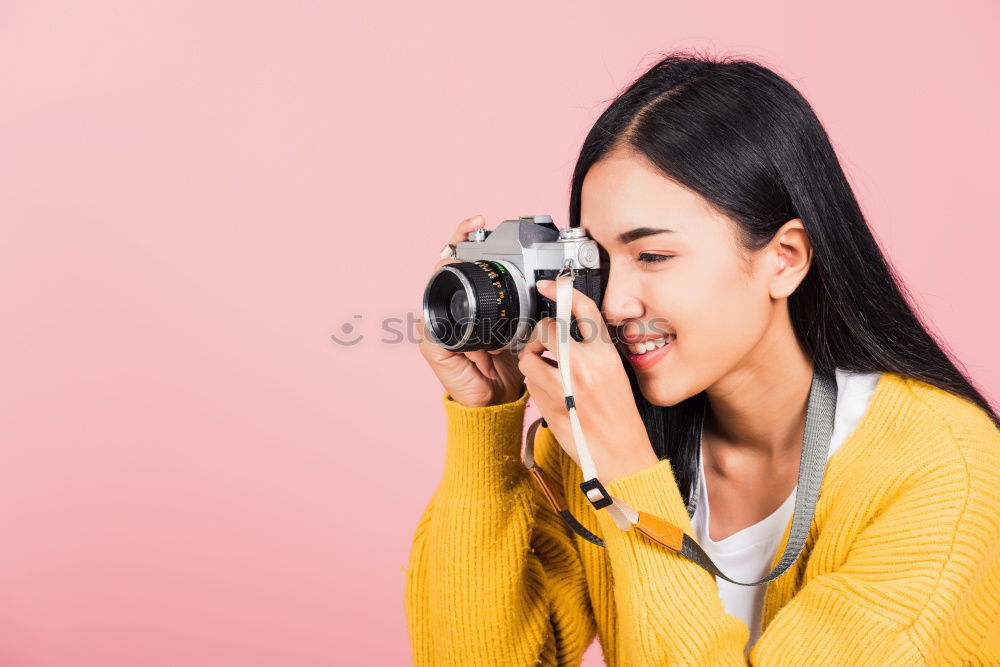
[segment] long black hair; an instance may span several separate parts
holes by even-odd
[[[667,54],[618,95],[596,121],[583,143],[571,182],[570,226],[579,227],[582,184],[590,167],[613,150],[625,147],[643,156],[670,179],[694,191],[736,222],[742,245],[751,252],[765,246],[784,222],[799,217],[814,250],[810,270],[787,301],[794,332],[817,368],[832,375],[836,369],[891,372],[917,379],[962,397],[982,408],[1000,428],[998,415],[920,320],[907,298],[912,298],[883,254],[870,229],[819,119],[799,91],[779,75],[757,62],[735,57],[712,58],[685,51]],[[697,435],[706,399],[705,391],[669,407],[654,406],[644,398],[630,364],[625,364],[636,401],[658,458],[669,458],[685,501],[697,470]]]

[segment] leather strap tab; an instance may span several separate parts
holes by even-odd
[[[639,519],[633,527],[651,539],[675,551],[680,552],[683,546],[684,533],[679,527],[650,514],[638,511]]]
[[[536,465],[532,465],[528,470],[552,508],[573,531],[588,541],[598,546],[605,547],[605,542],[599,537],[584,527],[570,512],[567,506],[563,495],[556,485],[551,482],[544,471]]]
[[[535,480],[552,508],[557,514],[569,509],[562,493],[548,478],[546,474],[539,466],[535,465],[528,469],[532,476]]]

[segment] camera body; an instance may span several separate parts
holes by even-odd
[[[443,265],[430,278],[423,295],[423,312],[426,331],[432,341],[450,350],[463,352],[481,349],[492,350],[506,347],[516,351],[523,347],[534,325],[541,318],[555,315],[555,303],[537,292],[536,282],[543,279],[554,280],[563,268],[571,267],[574,272],[574,287],[593,299],[600,308],[604,287],[598,246],[582,228],[556,228],[550,216],[523,216],[503,221],[493,231],[480,229],[469,233],[467,241],[456,244],[456,262]],[[570,333],[574,340],[582,341],[576,319],[571,317]]]

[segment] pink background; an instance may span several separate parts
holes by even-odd
[[[932,325],[990,397],[1000,396],[1000,370],[995,349],[998,225],[995,164],[1000,147],[999,5],[993,0],[967,0],[940,5],[850,1],[805,8],[798,2],[638,2],[380,3],[7,0],[0,5],[0,298],[3,309],[0,433],[0,664],[20,666],[409,664],[403,602],[403,574],[416,521],[439,478],[443,457],[443,392],[413,344],[382,344],[379,320],[415,312],[437,251],[460,219],[482,212],[489,228],[506,217],[547,213],[565,226],[570,172],[584,134],[607,102],[665,50],[684,47],[757,58],[789,78],[811,101],[825,124],[878,236]],[[346,322],[364,339],[351,348],[330,341]],[[601,663],[596,645],[584,664]]]

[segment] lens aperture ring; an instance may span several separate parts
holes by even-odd
[[[475,315],[475,327],[471,337],[467,344],[460,348],[463,351],[475,349],[497,349],[509,341],[514,329],[512,323],[516,323],[519,316],[519,302],[516,286],[509,271],[498,262],[485,260],[464,263],[462,270],[476,290],[477,311]]]

